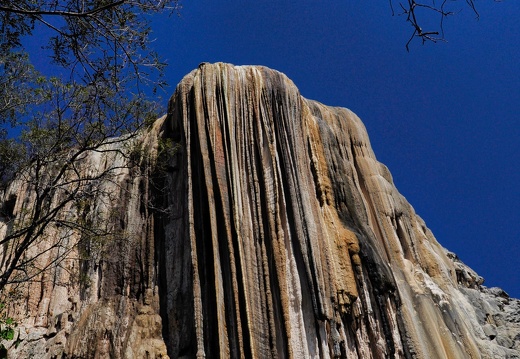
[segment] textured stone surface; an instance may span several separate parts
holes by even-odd
[[[375,158],[362,122],[348,109],[331,107],[302,98],[294,84],[281,73],[262,67],[236,67],[225,64],[202,64],[179,83],[166,115],[141,140],[149,153],[157,153],[158,143],[168,137],[175,145],[157,158],[157,168],[151,165],[142,175],[123,171],[113,190],[119,193],[119,203],[102,202],[94,207],[107,220],[125,224],[127,238],[108,244],[112,256],[89,260],[80,267],[72,254],[65,271],[55,267],[47,278],[23,288],[22,301],[10,310],[22,320],[18,332],[20,344],[9,349],[14,356],[104,358],[179,357],[298,358],[520,358],[520,304],[498,288],[484,288],[482,278],[439,245],[420,217],[394,186],[389,170]],[[19,204],[27,194],[15,184],[2,196],[5,202],[15,192]]]
[[[97,174],[110,166],[121,167],[113,178],[101,184],[102,188],[87,206],[69,205],[61,212],[69,220],[74,221],[83,216],[88,216],[98,224],[106,224],[108,228],[117,228],[116,234],[107,238],[84,238],[80,243],[78,233],[54,223],[49,226],[42,241],[36,243],[29,251],[29,256],[42,252],[36,265],[50,268],[28,283],[8,288],[6,292],[10,297],[6,301],[11,304],[8,314],[15,318],[18,323],[14,340],[4,344],[8,349],[11,358],[167,358],[166,347],[162,338],[162,320],[159,314],[159,300],[157,283],[155,275],[155,252],[152,214],[144,204],[148,202],[148,173],[124,167],[124,159],[113,151],[91,153],[80,166],[85,171]],[[30,205],[31,192],[26,190],[23,182],[15,181],[2,195],[4,199],[17,198],[12,215],[19,218]],[[158,135],[155,127],[139,139],[152,152],[156,146]],[[0,239],[10,229],[9,219],[0,217]],[[58,262],[53,262],[57,258],[63,258]],[[9,252],[4,249],[2,256]],[[55,247],[58,240],[62,243]]]

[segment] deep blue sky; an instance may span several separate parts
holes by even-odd
[[[481,17],[478,21],[462,0],[454,5],[462,11],[444,23],[448,43],[422,45],[417,41],[412,44],[410,54],[404,49],[412,28],[399,16],[392,16],[388,1],[208,1],[184,2],[180,16],[154,22],[155,47],[168,61],[167,78],[173,89],[183,76],[204,61],[265,65],[283,72],[293,80],[305,97],[331,105],[346,107],[357,113],[365,123],[377,158],[390,168],[396,185],[431,229],[440,243],[453,252],[485,278],[487,286],[500,286],[511,295],[520,298],[519,268],[520,238],[520,2],[514,0],[477,2]]]

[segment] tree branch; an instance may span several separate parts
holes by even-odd
[[[103,11],[108,10],[112,8],[123,4],[129,0],[120,0],[115,2],[89,11],[83,12],[77,12],[54,10],[31,10],[15,7],[17,8],[2,6],[0,6],[0,11],[32,16],[52,16],[75,17],[86,17],[91,16]]]

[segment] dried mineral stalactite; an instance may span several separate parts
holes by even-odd
[[[454,264],[394,186],[388,168],[376,161],[362,122],[349,110],[329,107],[302,98],[293,83],[282,74],[262,67],[235,67],[225,64],[205,65],[190,74],[182,81],[170,103],[169,118],[170,133],[182,133],[180,141],[183,150],[178,159],[185,166],[171,179],[175,183],[184,183],[190,197],[183,216],[194,219],[189,224],[195,288],[194,325],[197,330],[197,348],[190,351],[212,357],[351,357],[370,358],[399,357],[480,357],[480,339],[465,319],[466,309],[458,303],[459,292]],[[167,334],[166,343],[180,343],[169,347],[171,353],[182,352],[183,344],[178,340],[170,340]],[[171,325],[168,332],[175,338],[177,329]]]
[[[389,170],[375,159],[363,123],[350,111],[304,99],[287,76],[267,68],[206,63],[183,78],[169,104],[169,111],[142,139],[142,147],[154,154],[164,137],[173,140],[176,151],[156,157],[160,176],[151,163],[146,177],[134,178],[131,172],[121,174],[121,183],[126,183],[126,194],[117,207],[126,209],[113,219],[125,222],[138,234],[136,250],[117,253],[112,265],[102,261],[89,264],[83,274],[92,278],[88,289],[72,282],[62,287],[47,284],[43,292],[27,291],[27,301],[36,303],[22,327],[31,333],[42,333],[38,340],[22,340],[19,348],[9,348],[12,353],[61,353],[66,357],[148,357],[196,358],[483,358],[519,356],[520,303],[499,290],[482,287],[479,277],[439,244],[394,185]],[[24,190],[13,187],[3,194],[6,201],[12,193]],[[153,203],[153,209],[143,211],[142,201]],[[106,203],[95,206],[109,212]],[[52,326],[55,336],[47,334]]]

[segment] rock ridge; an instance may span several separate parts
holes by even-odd
[[[228,358],[520,358],[520,303],[498,288],[484,288],[483,279],[437,242],[430,230],[395,187],[389,169],[375,159],[363,122],[348,109],[328,106],[302,97],[294,84],[282,73],[263,67],[203,63],[180,82],[169,104],[168,113],[136,141],[151,160],[143,162],[142,171],[122,170],[117,180],[105,185],[118,196],[115,204],[101,197],[91,207],[104,220],[125,225],[125,237],[106,244],[110,257],[98,256],[78,263],[76,248],[66,260],[37,281],[17,289],[21,297],[9,310],[20,321],[15,339],[6,345],[14,357],[113,358]],[[19,215],[29,193],[16,181],[0,196],[0,203],[14,202],[13,216]],[[86,169],[121,159],[92,156]],[[0,238],[8,231],[7,218],[0,217]],[[58,253],[50,252],[42,260],[50,261]],[[68,208],[71,216],[79,210]]]

